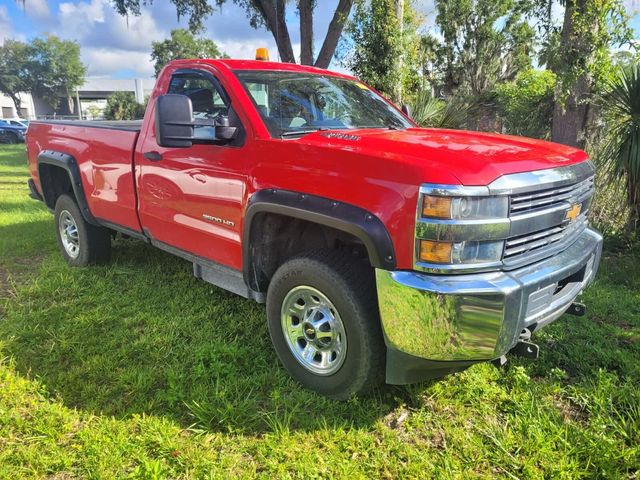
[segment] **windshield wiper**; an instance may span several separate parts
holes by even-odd
[[[322,131],[329,130],[329,129],[325,127],[320,127],[322,128],[314,128],[299,130],[294,130],[286,131],[281,133],[280,136],[282,138],[293,136],[303,135],[316,132],[318,131]]]

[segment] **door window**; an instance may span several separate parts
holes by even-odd
[[[230,103],[226,96],[214,82],[205,73],[191,72],[178,72],[172,76],[167,93],[184,95],[188,96],[191,100],[193,108],[193,114],[195,119],[214,119],[219,116],[228,116]],[[202,140],[213,140],[214,136],[214,130],[212,126],[196,126],[194,130],[194,138]]]

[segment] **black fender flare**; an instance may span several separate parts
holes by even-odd
[[[251,286],[251,274],[250,270],[252,257],[251,244],[251,231],[254,217],[261,213],[273,213],[308,221],[333,228],[353,235],[362,241],[367,251],[371,265],[377,268],[393,271],[396,267],[396,258],[392,240],[383,222],[375,215],[357,206],[323,197],[285,190],[273,189],[266,189],[255,192],[249,200],[244,219],[243,234],[243,272],[246,283]]]
[[[46,175],[43,174],[42,165],[50,165],[61,168],[66,171],[69,177],[76,200],[84,218],[88,222],[95,225],[100,225],[89,209],[86,199],[79,168],[76,160],[72,155],[52,150],[42,150],[37,157],[37,165],[43,199],[48,208],[52,211],[55,207],[55,199],[53,189],[46,187]]]

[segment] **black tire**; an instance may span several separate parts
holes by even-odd
[[[15,144],[19,143],[19,137],[14,133],[9,131],[9,132],[6,133],[6,143],[11,144]]]
[[[61,253],[69,265],[79,267],[109,261],[111,252],[111,237],[108,229],[90,224],[85,220],[73,197],[65,194],[60,196],[57,200],[54,213],[57,240]],[[62,234],[61,225],[70,219],[76,226],[73,244],[78,248],[73,255],[73,247],[69,247],[69,233]],[[67,239],[67,247],[63,238],[64,234]]]
[[[381,384],[384,380],[385,346],[381,329],[373,271],[370,267],[348,255],[333,251],[319,251],[293,258],[282,265],[273,276],[267,293],[267,311],[269,331],[275,349],[283,365],[293,378],[304,386],[329,397],[340,400],[364,393]],[[346,353],[338,370],[329,374],[320,375],[313,372],[294,356],[290,342],[285,336],[282,317],[283,303],[289,293],[302,286],[311,287],[324,295],[336,309],[346,337]]]

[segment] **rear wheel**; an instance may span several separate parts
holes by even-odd
[[[58,244],[64,259],[72,266],[83,266],[107,261],[110,257],[111,244],[110,233],[108,229],[90,224],[85,220],[74,199],[68,195],[61,195],[57,200],[54,214]]]
[[[320,393],[336,399],[345,399],[354,394],[361,394],[382,383],[384,372],[385,348],[380,325],[373,273],[371,268],[350,256],[331,251],[320,251],[292,259],[281,266],[274,275],[270,284],[267,299],[267,311],[270,335],[276,351],[285,368],[301,384]]]

